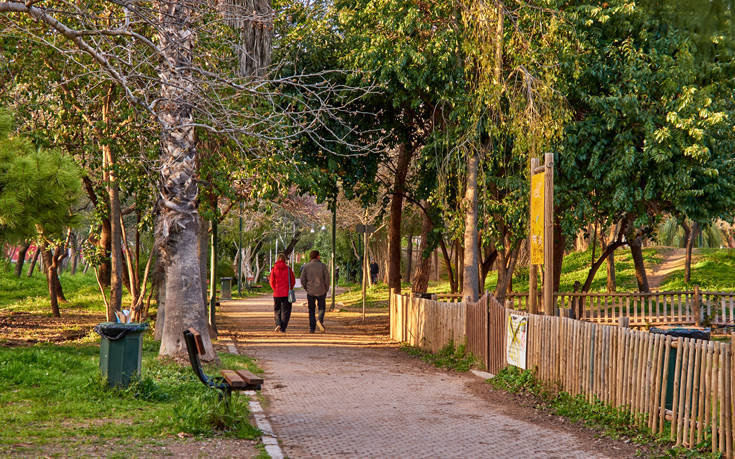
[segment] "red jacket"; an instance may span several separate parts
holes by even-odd
[[[295,276],[290,267],[288,267],[284,261],[278,260],[275,264],[269,276],[269,283],[273,290],[273,297],[288,297],[289,281],[288,277],[290,276],[290,285],[293,290],[295,282]]]

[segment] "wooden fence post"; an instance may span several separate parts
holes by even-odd
[[[694,285],[694,291],[692,303],[692,311],[694,315],[694,321],[695,325],[700,326],[702,322],[700,310],[701,306],[701,295],[700,290],[698,285]]]

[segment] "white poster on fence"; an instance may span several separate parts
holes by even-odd
[[[508,318],[506,338],[506,347],[507,363],[526,370],[526,353],[527,343],[528,317],[523,315],[509,314]]]

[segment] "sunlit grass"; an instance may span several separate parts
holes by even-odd
[[[735,250],[729,249],[697,249],[691,269],[691,279],[689,283],[684,283],[684,269],[673,271],[661,287],[661,290],[692,290],[695,284],[705,290],[730,291],[735,290]]]
[[[159,343],[145,339],[141,380],[126,390],[107,389],[99,375],[99,345],[39,345],[28,347],[0,348],[0,426],[0,455],[13,454],[36,456],[40,448],[47,444],[66,445],[70,440],[96,443],[115,438],[122,445],[133,439],[151,442],[183,432],[206,437],[218,432],[239,438],[254,438],[258,432],[249,423],[245,396],[234,402],[234,413],[227,413],[216,393],[199,382],[190,367],[159,360],[157,354]],[[221,354],[222,364],[229,368],[245,368],[258,371],[251,360],[243,356]],[[218,367],[208,367],[207,372],[215,373]],[[21,441],[22,449],[10,448]],[[61,455],[74,455],[74,451],[70,450]]]

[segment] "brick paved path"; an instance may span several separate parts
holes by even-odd
[[[384,337],[357,332],[327,314],[325,335],[307,335],[306,308],[295,306],[291,325],[285,336],[272,331],[272,303],[270,297],[224,303],[220,329],[224,330],[223,335],[236,337],[239,352],[256,357],[266,371],[265,410],[286,455],[293,458],[450,458],[603,457],[590,444],[565,431],[542,427],[509,416],[500,409],[471,393],[466,386],[475,376],[442,372],[423,364],[398,349]]]

